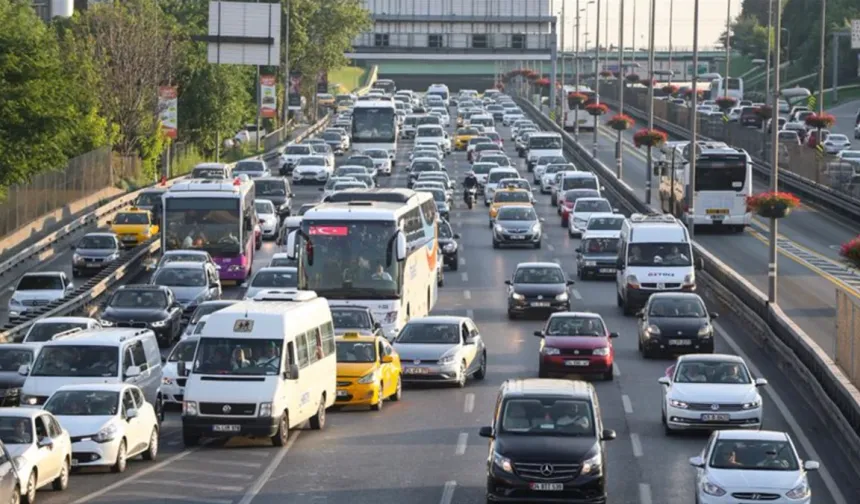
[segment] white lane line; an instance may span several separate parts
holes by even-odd
[[[225,473],[214,473],[211,471],[197,470],[193,469],[171,468],[169,472],[174,473],[195,475],[210,476],[216,476],[217,478],[249,480],[254,479],[252,475]]]
[[[260,492],[265,484],[280,464],[301,433],[301,430],[296,430],[294,435],[292,435],[285,446],[273,457],[270,463],[260,475],[254,483],[246,492],[238,504],[250,504]]]
[[[643,456],[643,450],[641,442],[639,435],[635,433],[630,433],[630,439],[633,453],[635,457],[639,458]]]
[[[550,244],[547,244],[547,249],[551,252],[555,250],[555,249],[554,245]]]
[[[451,504],[457,484],[456,481],[447,481],[444,486],[442,496],[439,504]]]
[[[465,266],[466,262],[465,258],[464,257],[460,257],[459,260],[459,265],[461,266]]]
[[[165,443],[169,446],[174,446],[179,445],[181,441],[179,440],[175,440]]]
[[[468,393],[465,398],[464,411],[466,413],[472,413],[474,409],[475,403],[475,393]]]
[[[622,394],[622,400],[623,406],[625,413],[629,415],[633,413],[633,410],[631,401],[628,395],[624,394],[623,396]]]
[[[471,299],[471,292],[468,290],[464,290],[463,293],[464,299],[469,300]]]
[[[262,467],[262,463],[231,461],[205,460],[204,463],[207,464],[211,464],[228,466],[237,467],[258,468]]]
[[[92,501],[105,494],[129,484],[184,458],[200,449],[201,448],[195,448],[190,450],[179,453],[161,462],[155,464],[141,471],[91,493],[72,502],[72,504],[83,504]]]
[[[764,387],[764,392],[770,397],[772,402],[781,414],[794,433],[796,439],[807,453],[810,459],[819,461],[820,467],[818,471],[825,486],[832,497],[835,504],[849,504],[847,501],[810,440],[778,393],[771,388]],[[752,373],[758,377],[764,376],[760,370],[745,353],[734,340],[718,323],[713,324],[717,331],[731,348],[734,353],[743,358]]]
[[[640,504],[652,504],[652,497],[650,484],[644,483],[639,483],[639,496]]]
[[[195,483],[186,481],[168,480],[162,479],[142,479],[138,481],[138,483],[152,485],[152,487],[160,485],[175,486],[204,489],[211,489],[224,492],[240,492],[245,487],[241,486],[218,485],[211,483]]]
[[[459,434],[455,451],[455,455],[464,455],[466,450],[468,439],[468,433],[463,432]]]
[[[621,376],[621,372],[619,367],[617,361],[613,363],[613,374],[615,377],[619,377]]]
[[[582,300],[582,296],[577,289],[572,289],[572,293],[575,299],[580,300]]]
[[[461,275],[462,281],[464,282],[468,282],[468,273],[464,272]]]
[[[149,492],[119,492],[114,494],[114,497],[129,497],[143,499],[148,499],[156,501],[176,501],[191,504],[232,504],[233,500],[229,499],[201,498],[177,495]]]
[[[467,309],[466,312],[466,316],[471,319],[474,319],[474,310],[472,309]]]

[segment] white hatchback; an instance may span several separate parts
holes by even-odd
[[[27,408],[5,408],[0,408],[0,435],[16,466],[22,490],[21,496],[25,502],[34,503],[37,489],[52,484],[54,490],[64,491],[68,486],[72,457],[72,446],[69,433],[61,427],[56,418],[50,413],[44,410]]]
[[[585,232],[589,220],[592,215],[598,213],[613,213],[613,208],[606,198],[583,197],[576,200],[571,211],[568,221],[568,232],[571,237],[580,236]]]

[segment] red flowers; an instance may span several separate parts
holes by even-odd
[[[855,266],[860,268],[860,236],[858,236],[841,245],[839,253],[844,258]]]
[[[770,218],[782,218],[788,215],[792,210],[800,205],[800,200],[795,195],[785,192],[765,192],[752,195],[746,198],[747,210],[754,212],[763,217]]]
[[[599,116],[604,115],[609,112],[608,108],[605,104],[601,103],[593,103],[586,106],[585,109],[589,114],[596,117]]]
[[[540,78],[535,81],[535,85],[543,87],[546,87],[550,85],[550,80],[547,78]]]
[[[684,92],[684,96],[687,97],[691,97],[693,93],[693,89],[686,89]],[[704,95],[704,91],[702,90],[698,90],[697,93],[697,97],[701,97]]]
[[[755,109],[755,113],[761,118],[765,120],[771,119],[773,115],[773,110],[771,106],[767,105],[763,105]]]
[[[613,130],[618,131],[624,131],[630,129],[636,122],[630,117],[624,114],[617,114],[611,117],[607,123]]]
[[[669,84],[662,86],[662,90],[665,94],[670,95],[675,95],[678,91],[679,90],[678,86],[670,84]]]
[[[643,146],[649,148],[658,147],[664,144],[668,139],[668,135],[662,131],[654,129],[642,129],[634,134],[634,145],[638,148]]]
[[[735,98],[727,96],[718,97],[715,101],[717,105],[721,110],[725,111],[730,109],[736,105],[737,101]]]
[[[824,129],[832,127],[835,124],[836,120],[834,116],[830,114],[824,113],[820,114],[814,113],[808,116],[805,120],[806,125],[811,128],[820,129]]]

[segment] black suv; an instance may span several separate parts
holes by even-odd
[[[487,502],[569,503],[605,504],[607,500],[605,441],[616,439],[615,431],[603,428],[596,391],[591,384],[581,381],[537,379],[517,379],[504,381],[497,400],[493,425],[480,428],[480,435],[490,439],[487,473]]]

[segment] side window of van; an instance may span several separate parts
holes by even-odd
[[[335,344],[333,324],[331,322],[327,322],[321,326],[322,338],[322,342],[323,352],[325,356],[332,355],[335,351]]]
[[[134,361],[134,365],[139,366],[141,371],[142,372],[148,369],[149,366],[147,361],[145,352],[143,346],[142,341],[138,340],[131,345],[131,351]]]
[[[315,328],[307,332],[306,335],[308,345],[309,361],[312,364],[323,358],[323,352],[322,341],[319,328]]]
[[[297,351],[297,364],[300,369],[307,367],[309,364],[308,346],[306,338],[306,335],[303,333],[296,337]]]
[[[123,351],[123,358],[122,367],[123,377],[127,372],[129,367],[134,366],[131,348],[127,347]]]

